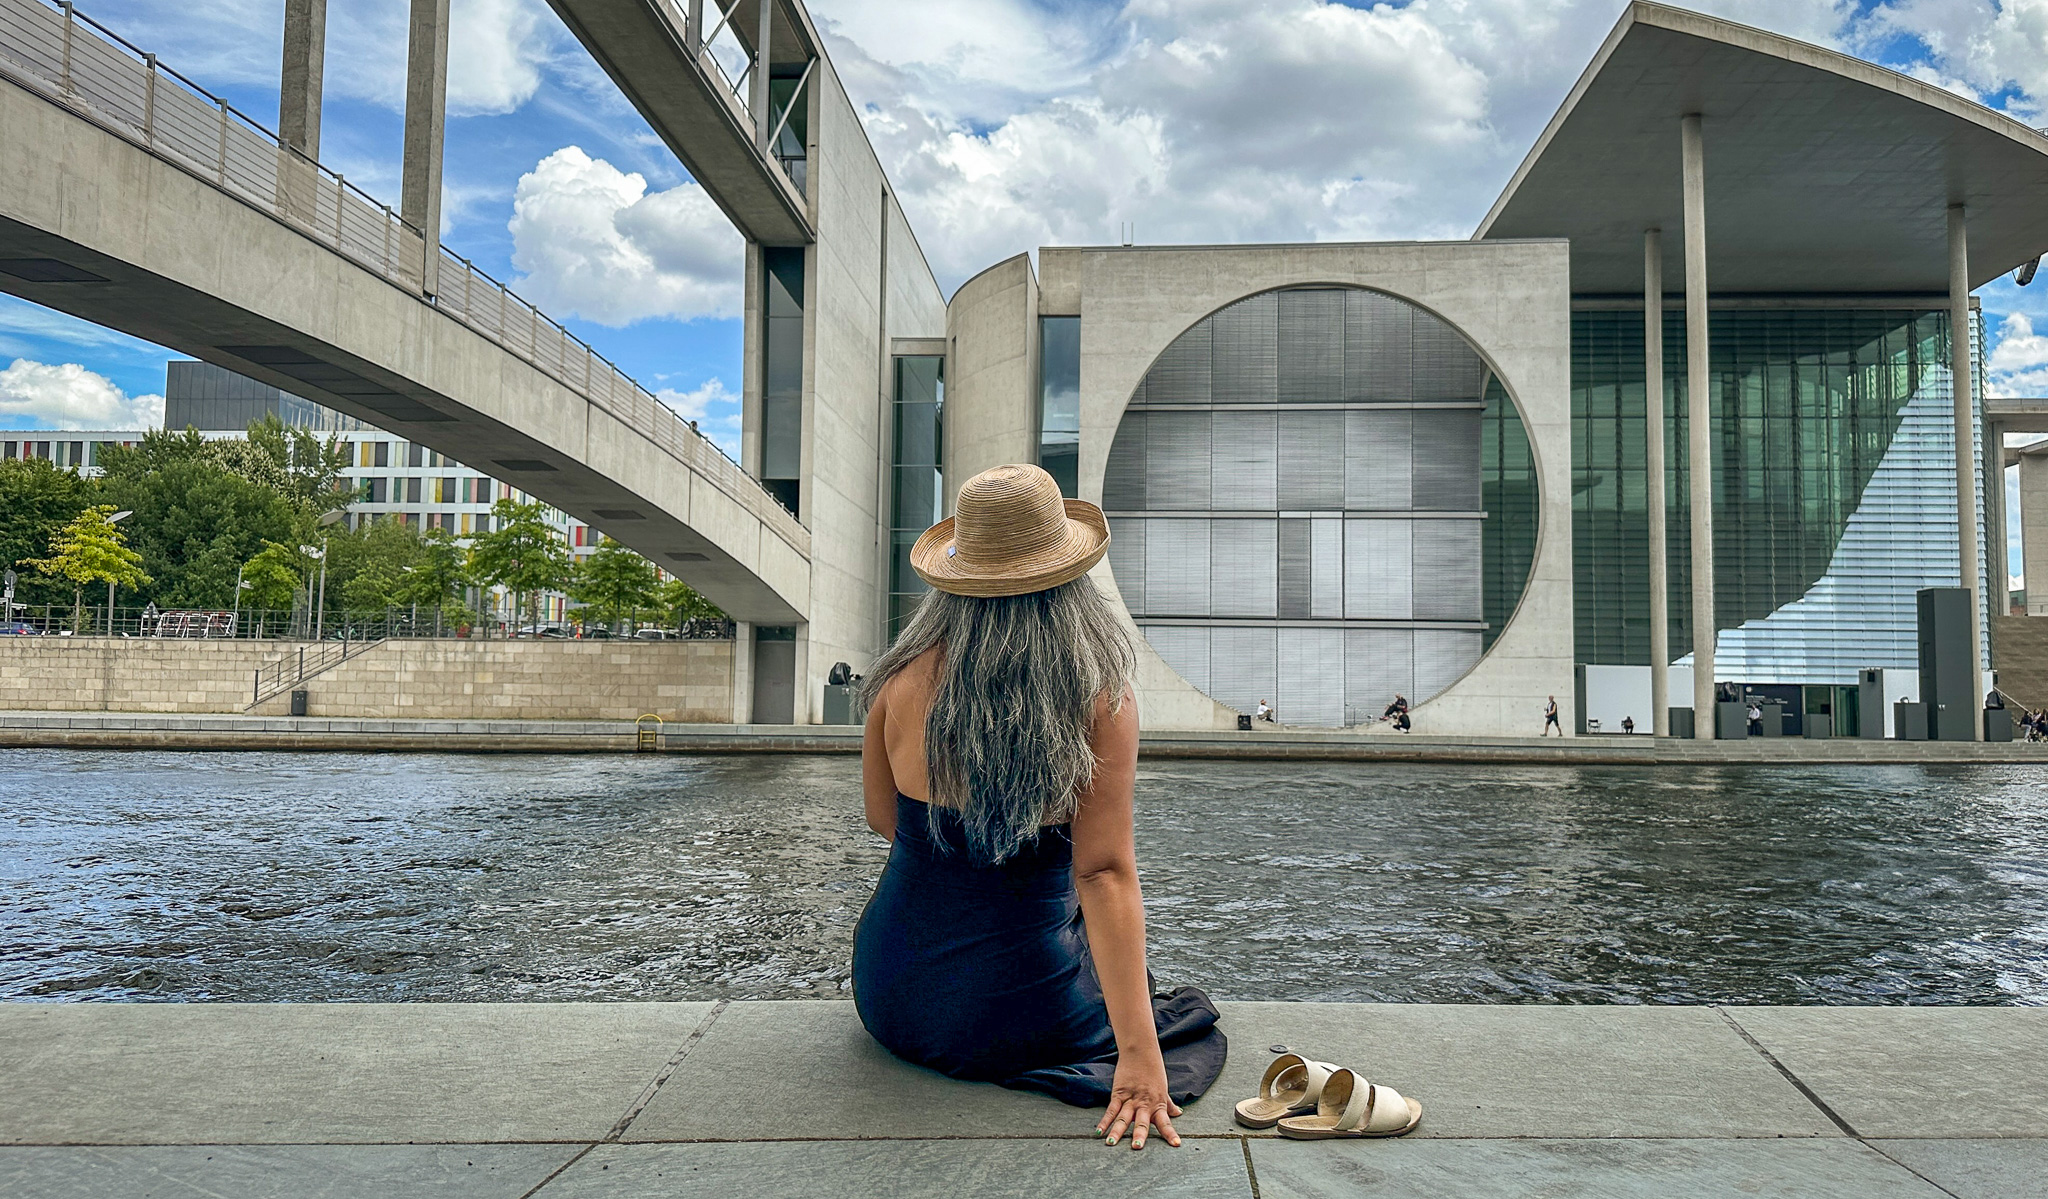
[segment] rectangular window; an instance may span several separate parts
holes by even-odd
[[[891,503],[891,559],[888,634],[892,642],[928,588],[909,565],[909,550],[921,533],[940,518],[943,505],[943,356],[906,356],[897,358],[894,401],[894,462]]]
[[[416,443],[407,443],[406,456],[406,465],[413,467],[419,467],[423,465],[424,457],[424,447]]]
[[[782,504],[794,514],[800,511],[800,488],[805,278],[802,247],[763,247],[762,252],[766,306],[763,343],[762,480]]]
[[[460,533],[466,536],[472,533],[475,521],[473,514],[467,513],[463,513],[460,518]]]
[[[411,477],[406,482],[406,503],[422,503],[422,479],[418,477]]]
[[[1063,495],[1071,498],[1078,495],[1080,324],[1078,316],[1040,317],[1041,376],[1038,462],[1059,484]]]
[[[378,467],[387,467],[391,464],[390,459],[391,443],[380,441],[374,444],[374,453],[372,461],[366,461],[364,465],[372,465]]]

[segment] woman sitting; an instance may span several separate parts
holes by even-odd
[[[1085,573],[1107,550],[1107,522],[1094,504],[1062,499],[1052,478],[1036,466],[1003,466],[966,482],[952,517],[927,530],[911,551],[913,567],[933,587],[893,646],[872,666],[861,692],[868,711],[862,763],[867,821],[893,848],[856,931],[852,983],[857,1010],[867,1030],[896,1056],[952,1076],[1042,1092],[1078,1106],[1108,1106],[1098,1128],[1113,1146],[1128,1128],[1138,1149],[1151,1130],[1178,1146],[1171,1119],[1215,1082],[1227,1048],[1212,1003],[1194,987],[1152,996],[1132,824],[1138,715],[1129,681],[1135,665],[1129,637]]]

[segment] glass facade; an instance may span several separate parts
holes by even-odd
[[[1725,681],[1851,685],[1862,667],[1912,666],[1917,659],[1913,591],[1956,582],[1954,446],[1946,313],[1938,311],[1731,308],[1710,312],[1716,587],[1716,674]],[[1649,664],[1643,320],[1640,309],[1573,313],[1573,491],[1577,660],[1593,664]],[[1684,314],[1664,314],[1670,645],[1689,662],[1692,633]]]
[[[788,63],[775,65],[778,73],[769,80],[771,126],[780,121],[780,127],[770,151],[799,192],[807,192],[808,104],[804,94],[809,91],[807,81],[803,76],[804,64]]]
[[[800,513],[800,499],[805,277],[803,247],[762,247],[764,312],[763,330],[762,480],[767,489],[792,513]]]
[[[897,356],[894,361],[892,494],[890,504],[890,542],[888,636],[892,642],[928,587],[910,566],[910,550],[919,536],[941,518],[944,498],[943,465],[943,356]]]
[[[1360,289],[1304,288],[1265,293],[1232,304],[1191,327],[1160,356],[1134,395],[1110,449],[1103,494],[1114,535],[1109,556],[1116,584],[1146,639],[1177,672],[1217,700],[1245,712],[1268,700],[1286,724],[1338,726],[1376,718],[1397,693],[1418,704],[1443,690],[1473,666],[1484,651],[1490,612],[1513,610],[1534,544],[1534,476],[1527,440],[1505,392],[1462,336],[1429,313],[1386,294]],[[1486,506],[1494,498],[1504,506],[1497,529]]]
[[[1039,464],[1059,483],[1063,496],[1078,497],[1080,318],[1071,316],[1040,318]]]

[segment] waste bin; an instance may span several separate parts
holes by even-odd
[[[1989,742],[2012,742],[2014,735],[2014,724],[2010,708],[1984,709],[1984,741]]]
[[[1760,736],[1768,738],[1782,737],[1784,726],[1784,705],[1780,703],[1759,703],[1758,707],[1760,715]]]
[[[823,706],[823,723],[827,725],[850,725],[858,723],[854,717],[857,687],[849,684],[829,684],[824,687]]]
[[[1746,703],[1721,701],[1715,704],[1715,738],[1725,740],[1746,739],[1748,735],[1747,707]]]
[[[1248,714],[1238,714],[1236,718],[1236,726],[1239,731],[1250,731],[1252,728],[1252,716]]]
[[[1899,702],[1894,704],[1894,721],[1895,739],[1906,741],[1927,741],[1929,737],[1928,705],[1921,702]]]
[[[1672,707],[1667,709],[1667,717],[1670,738],[1692,740],[1695,734],[1694,711],[1691,707]]]
[[[306,717],[308,710],[308,692],[304,690],[293,690],[290,694],[290,704],[289,711],[291,716],[298,717]]]

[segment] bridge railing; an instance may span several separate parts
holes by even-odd
[[[95,123],[162,156],[193,175],[251,204],[436,307],[589,400],[704,477],[760,520],[800,547],[808,540],[787,509],[717,445],[580,339],[467,260],[442,247],[437,296],[421,295],[425,242],[419,231],[341,176],[282,144],[273,132],[76,9],[68,0],[0,0],[0,74],[64,105]]]

